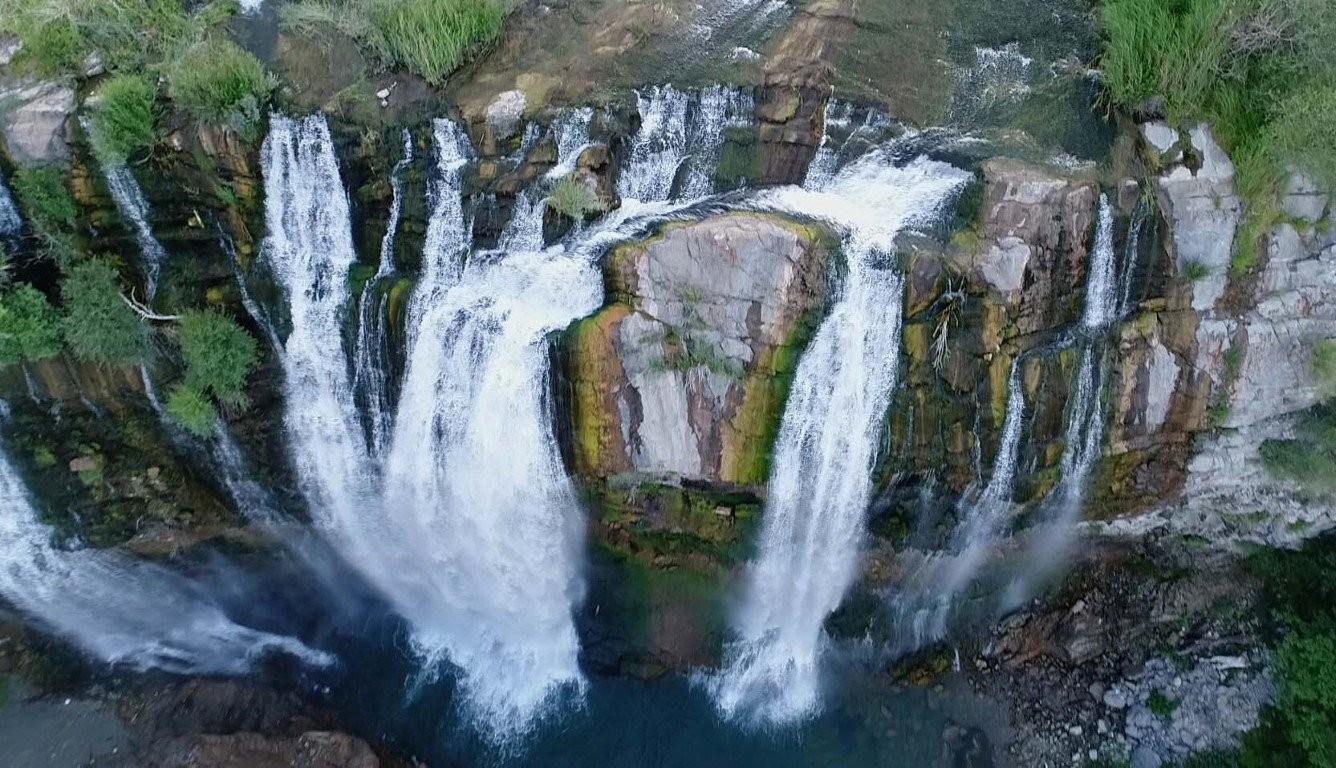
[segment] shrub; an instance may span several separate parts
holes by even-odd
[[[59,353],[61,347],[59,321],[57,314],[44,295],[30,285],[24,284],[15,287],[0,298],[0,364],[10,364],[22,361],[49,358]]]
[[[126,305],[120,295],[118,275],[106,261],[92,259],[73,267],[61,283],[62,309],[61,327],[66,343],[74,354],[82,360],[103,365],[133,364],[143,361],[148,349],[149,331],[142,318]]]
[[[1317,342],[1314,346],[1310,354],[1310,366],[1321,397],[1330,398],[1336,396],[1336,339],[1328,339]]]
[[[39,227],[62,228],[73,228],[77,217],[77,207],[65,184],[66,170],[63,166],[55,164],[18,169],[13,177],[13,191],[33,222]]]
[[[113,164],[123,163],[129,156],[152,146],[157,140],[154,111],[155,89],[143,78],[130,75],[117,75],[98,90],[99,99],[92,115],[92,137],[94,149],[102,161]]]
[[[593,190],[572,176],[566,176],[555,185],[547,199],[548,206],[562,214],[578,221],[583,220],[587,215],[604,211],[606,206]]]
[[[507,10],[499,0],[307,0],[284,7],[284,23],[291,27],[308,28],[334,28],[358,41],[386,65],[402,67],[437,85],[461,64],[500,34]]]
[[[256,342],[247,332],[231,319],[211,310],[195,311],[184,314],[179,326],[179,340],[186,367],[185,386],[201,394],[210,394],[223,404],[238,405],[245,402],[244,384],[258,361]]]
[[[1184,275],[1187,280],[1191,282],[1195,282],[1204,279],[1210,275],[1210,268],[1198,261],[1188,261],[1184,267]]]
[[[169,76],[171,97],[177,105],[197,120],[211,125],[232,129],[249,142],[258,138],[258,129],[275,83],[256,57],[226,40],[210,40],[195,46],[172,65]]]
[[[186,384],[175,386],[170,392],[166,404],[167,411],[175,421],[192,434],[201,437],[209,437],[215,429],[216,413],[213,405],[206,395],[199,390]]]

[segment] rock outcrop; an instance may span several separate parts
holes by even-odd
[[[607,271],[612,304],[576,326],[572,332],[571,379],[575,391],[573,421],[576,469],[584,477],[603,478],[629,472],[723,483],[758,484],[765,480],[765,461],[792,370],[812,313],[820,307],[826,292],[827,253],[815,231],[775,217],[737,214],[714,217],[695,224],[670,226],[648,242],[624,246],[611,255]]]
[[[0,82],[0,127],[9,156],[16,163],[22,165],[39,165],[68,157],[68,149],[65,141],[67,124],[75,106],[75,93],[71,84],[63,80]]]

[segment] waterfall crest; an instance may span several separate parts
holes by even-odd
[[[884,147],[847,166],[819,191],[789,188],[762,195],[761,205],[827,221],[844,230],[848,269],[834,305],[800,360],[780,426],[756,560],[749,567],[742,607],[735,621],[735,641],[728,646],[724,671],[707,683],[722,714],[762,722],[787,722],[810,715],[819,705],[819,660],[824,643],[823,622],[833,612],[856,576],[881,425],[896,384],[904,279],[889,263],[897,233],[929,219],[965,181],[968,175],[946,164],[921,158],[899,167]]]
[[[310,664],[327,665],[332,659],[294,639],[249,628],[233,622],[204,591],[195,587],[186,578],[162,567],[112,550],[62,551],[51,546],[51,531],[40,522],[22,481],[0,444],[0,595],[50,630],[69,639],[100,660],[144,670],[154,668],[180,673],[243,674],[269,653],[288,653]]]
[[[631,142],[627,166],[634,169],[634,173],[623,173],[618,181],[618,191],[621,198],[647,202],[668,200],[675,197],[684,200],[700,199],[714,192],[714,173],[726,126],[744,124],[751,117],[752,99],[750,92],[722,86],[711,87],[694,94],[666,85],[637,92],[637,106],[641,125]],[[674,191],[679,174],[685,164],[685,176],[676,195]]]

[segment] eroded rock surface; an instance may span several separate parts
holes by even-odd
[[[68,82],[61,80],[0,84],[0,128],[3,132],[6,147],[12,160],[21,165],[34,165],[47,163],[67,157],[69,152],[65,142],[66,125],[75,107],[75,92]]]
[[[778,218],[756,215],[723,215],[690,225],[671,226],[649,242],[625,246],[611,257],[608,280],[616,302],[576,327],[572,354],[577,468],[585,476],[603,477],[632,472],[732,483],[763,483],[763,465],[808,314],[819,307],[825,295],[826,254],[814,231]]]

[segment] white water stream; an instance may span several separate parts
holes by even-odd
[[[761,205],[830,222],[843,232],[848,269],[833,306],[801,359],[780,426],[756,559],[749,567],[742,606],[735,620],[735,640],[727,647],[725,669],[706,683],[724,716],[762,723],[788,722],[808,716],[820,706],[819,666],[825,641],[822,624],[838,605],[857,574],[882,422],[896,386],[904,279],[891,263],[896,235],[906,228],[929,221],[969,176],[943,163],[920,158],[905,165],[893,164],[889,151],[875,151],[844,168],[822,189],[784,188],[762,196]]]

